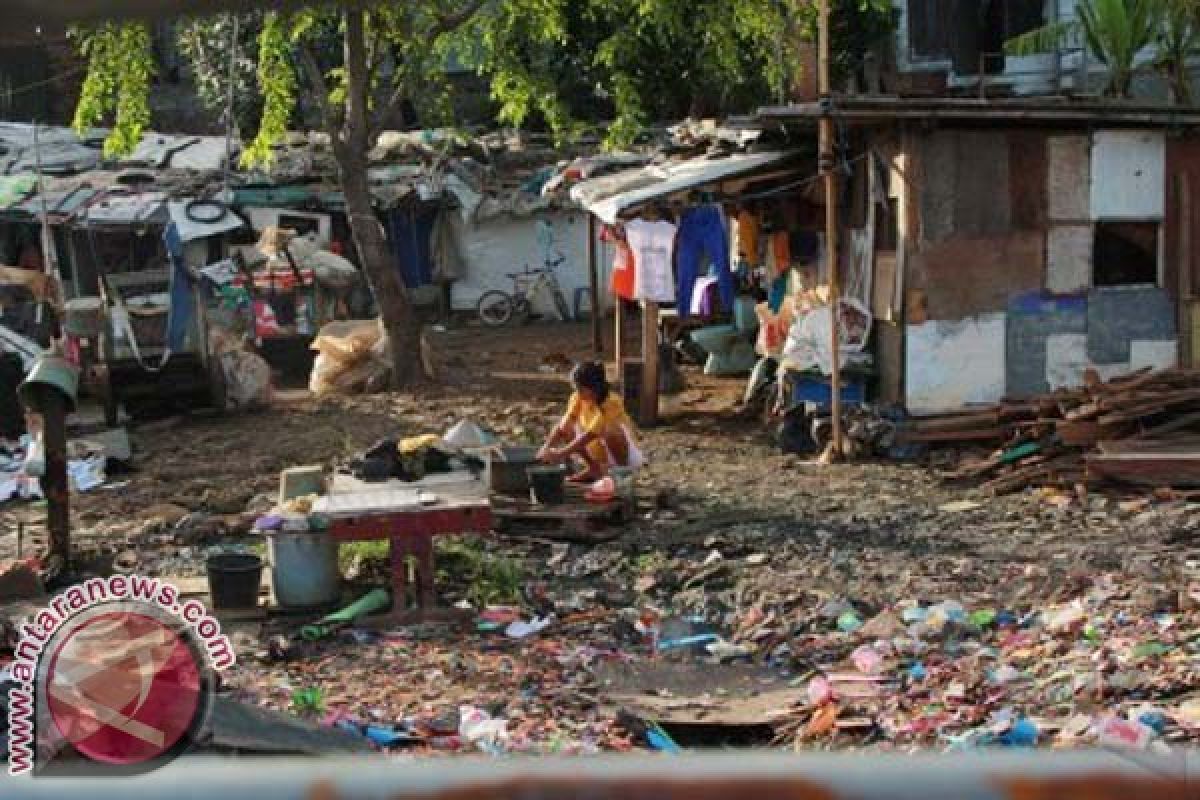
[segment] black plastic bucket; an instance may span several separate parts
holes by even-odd
[[[254,609],[257,605],[263,567],[263,560],[254,554],[230,553],[211,555],[206,562],[211,604],[214,609]]]
[[[565,502],[565,485],[566,469],[560,466],[537,466],[527,468],[533,498],[537,503],[545,505],[557,505]]]

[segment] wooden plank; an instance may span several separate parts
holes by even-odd
[[[1192,216],[1192,205],[1190,173],[1185,172],[1176,176],[1178,188],[1179,206],[1178,279],[1178,290],[1177,299],[1180,358],[1180,363],[1186,366],[1192,365],[1196,355],[1192,350],[1192,344],[1190,334],[1191,325],[1192,269],[1192,227],[1194,223]]]
[[[1101,427],[1098,422],[1090,420],[1063,420],[1056,423],[1056,432],[1062,442],[1066,445],[1088,447],[1092,447],[1101,435]]]
[[[1171,433],[1188,428],[1195,424],[1200,423],[1200,412],[1191,412],[1175,418],[1174,420],[1155,426],[1146,429],[1135,438],[1139,438],[1146,439]]]
[[[1004,439],[1008,434],[1008,429],[1001,427],[992,427],[970,430],[922,431],[897,431],[897,441],[901,443],[921,443],[971,441],[991,441]]]
[[[624,382],[623,365],[624,354],[623,331],[623,319],[626,308],[624,299],[619,296],[614,296],[614,356],[618,382],[623,386]]]
[[[1121,482],[1154,487],[1200,487],[1200,452],[1188,454],[1142,453],[1091,454],[1085,458],[1089,475],[1098,476]]]
[[[913,425],[915,430],[922,433],[928,433],[942,431],[969,430],[996,426],[1001,420],[1000,410],[990,412],[984,413],[966,414],[930,419],[914,420]]]
[[[657,424],[659,407],[658,356],[658,322],[659,312],[658,303],[653,301],[642,301],[642,342],[643,364],[643,383],[641,389],[639,423],[645,427],[651,427]]]
[[[1113,425],[1125,422],[1131,422],[1141,418],[1163,412],[1172,407],[1200,400],[1200,390],[1193,389],[1160,396],[1157,400],[1146,402],[1140,405],[1123,409],[1119,411],[1103,415],[1099,419],[1099,423],[1104,426]]]
[[[588,213],[587,238],[586,246],[588,266],[589,289],[591,300],[590,328],[591,328],[593,354],[597,357],[603,356],[603,343],[601,329],[602,319],[599,286],[599,274],[596,243],[596,227],[594,215]]]

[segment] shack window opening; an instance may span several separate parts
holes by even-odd
[[[278,224],[280,228],[289,229],[296,232],[297,235],[302,236],[310,234],[319,235],[319,221],[311,217],[280,214],[278,220]]]
[[[1093,258],[1093,285],[1097,287],[1136,285],[1157,285],[1159,272],[1159,222],[1098,222],[1095,228]]]

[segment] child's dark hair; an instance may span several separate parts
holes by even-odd
[[[596,396],[598,403],[604,403],[608,396],[610,389],[604,366],[596,362],[586,361],[576,365],[571,374],[571,381],[576,388],[590,389]]]

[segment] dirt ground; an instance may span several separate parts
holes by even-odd
[[[635,725],[616,723],[618,711],[650,698],[681,743],[731,744],[749,735],[754,744],[943,748],[972,737],[1001,739],[1017,717],[1034,719],[1046,744],[1089,740],[1080,719],[1117,711],[1136,721],[1147,703],[1170,720],[1154,734],[1168,741],[1197,740],[1197,730],[1184,723],[1200,679],[1200,620],[1188,588],[1200,561],[1200,504],[1106,495],[1051,503],[1034,491],[994,499],[942,484],[927,466],[887,463],[822,466],[780,452],[759,416],[736,410],[742,382],[710,379],[691,368],[686,393],[671,402],[663,425],[641,433],[651,463],[638,478],[644,506],[612,542],[593,546],[557,544],[544,537],[493,539],[474,546],[483,560],[516,564],[525,615],[555,613],[556,623],[529,639],[425,627],[353,634],[271,655],[271,638],[295,630],[296,620],[274,620],[238,633],[240,664],[224,677],[228,687],[254,703],[296,711],[295,690],[320,687],[324,722],[343,716],[423,730],[423,748],[586,752],[646,745]],[[419,392],[317,399],[298,389],[278,391],[274,408],[261,413],[175,418],[131,426],[135,469],[118,484],[73,498],[74,540],[96,570],[127,547],[139,553],[141,571],[167,576],[202,575],[205,552],[254,542],[246,533],[255,513],[268,507],[283,467],[343,460],[385,435],[442,432],[465,417],[512,441],[538,441],[561,410],[569,389],[560,364],[588,355],[585,326],[533,325],[497,333],[468,328],[434,336],[444,381]],[[655,670],[705,671],[722,659],[693,647],[655,657],[648,625],[665,638],[668,621],[687,633],[712,632],[741,646],[728,680],[670,681]],[[504,742],[448,741],[464,706],[509,720]],[[442,597],[449,605],[470,594],[448,557]],[[882,655],[885,667],[862,670],[856,655],[865,645]],[[1085,612],[1059,631],[1054,615],[1074,601]],[[942,627],[904,611],[915,607],[950,616]],[[361,583],[379,574],[379,564],[353,563]],[[730,720],[753,699],[761,707],[753,719]],[[832,697],[812,688],[814,677],[832,676]],[[0,556],[13,553],[12,524],[0,540]],[[868,678],[838,682],[855,663]],[[3,514],[34,519],[37,511],[25,506]],[[1000,612],[1001,623],[974,616],[976,611]],[[834,703],[836,723],[820,710]],[[1164,649],[1137,651],[1151,640]]]

